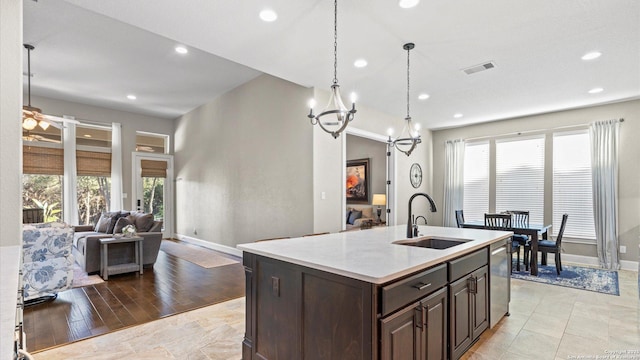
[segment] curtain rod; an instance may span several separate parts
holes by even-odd
[[[563,126],[551,128],[515,132],[496,135],[491,135],[464,139],[464,141],[474,141],[479,140],[496,138],[515,135],[521,135],[535,133],[542,133],[555,130],[565,129],[578,128],[590,125],[592,123],[582,123],[584,124],[579,124]],[[617,119],[620,123],[624,123],[624,118]]]

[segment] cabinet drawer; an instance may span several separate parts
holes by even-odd
[[[382,316],[385,316],[403,306],[429,294],[447,284],[447,271],[446,264],[442,264],[419,273],[386,286],[382,287]]]
[[[488,248],[483,248],[483,249],[448,262],[449,266],[449,282],[452,282],[462,277],[487,264],[488,262]]]

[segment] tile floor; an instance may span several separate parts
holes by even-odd
[[[612,352],[617,352],[618,359],[640,359],[640,309],[637,272],[619,271],[620,297],[520,280],[512,280],[511,316],[504,318],[495,328],[487,330],[476,344],[464,355],[462,359],[533,359],[540,360],[577,359],[616,358]],[[132,357],[138,359],[241,359],[241,343],[244,331],[244,297],[104,335],[34,354],[37,360],[76,359],[119,359]]]

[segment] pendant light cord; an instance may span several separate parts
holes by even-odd
[[[28,56],[28,106],[31,107],[31,101],[30,84],[31,80],[30,61],[30,56],[31,48],[27,46],[25,46],[27,49],[28,53],[27,58]]]
[[[409,53],[410,55],[410,49],[407,49],[407,118],[410,118],[410,58]]]
[[[334,75],[333,84],[336,85],[338,84],[337,73],[337,0],[334,0]]]

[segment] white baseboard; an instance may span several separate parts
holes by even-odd
[[[207,248],[222,252],[236,256],[242,258],[243,254],[241,250],[228,246],[207,241],[176,233],[174,237],[180,240]]]
[[[592,266],[599,266],[599,262],[598,258],[594,257],[577,255],[562,253],[562,263],[569,262],[578,264],[582,264]],[[620,262],[622,270],[626,270],[638,272],[639,263],[636,261],[621,260]]]

